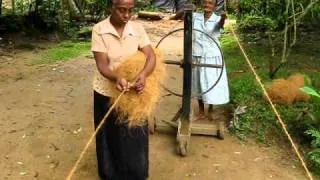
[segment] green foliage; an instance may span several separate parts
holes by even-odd
[[[307,131],[306,130],[306,134],[311,136],[313,139],[311,143],[312,145],[312,147],[316,148],[320,148],[320,132],[319,130],[311,129]]]
[[[136,12],[141,11],[156,12],[160,11],[158,10],[160,9],[152,5],[147,5],[143,4],[145,5],[139,6],[135,9]]]
[[[247,106],[248,112],[241,116],[240,119],[239,126],[231,130],[242,139],[252,136],[257,138],[259,141],[265,139],[263,134],[276,129],[281,136],[282,131],[279,126],[275,117],[268,104],[262,97],[262,92],[246,62],[233,37],[229,36],[224,36],[221,40],[221,42],[227,65],[227,69],[229,80],[229,84],[232,102],[237,106]],[[320,105],[314,101],[309,103],[305,102],[296,103],[292,105],[278,105],[276,106],[284,120],[286,120],[291,133],[296,137],[300,137],[306,143],[310,142],[310,139],[304,133],[307,129],[320,127],[320,119],[313,120],[306,117],[298,121],[296,121],[298,115],[302,110],[307,108],[312,112],[314,117],[320,117]],[[268,59],[272,58],[270,53],[262,46],[257,44],[245,46],[249,57],[254,65],[258,67],[256,70],[264,84],[271,81],[268,76]],[[290,66],[286,69],[279,71],[279,77],[286,77],[294,73],[301,71],[300,67]],[[304,73],[314,82],[320,81],[320,77],[316,75],[313,71],[308,71],[308,69],[303,69]],[[305,60],[305,56],[300,59]],[[278,127],[278,129],[273,127]]]
[[[62,30],[65,36],[70,39],[72,40],[76,40],[77,38],[77,32],[78,32],[80,28],[78,26],[76,21],[75,20],[67,21],[69,20],[64,20],[63,27],[62,27],[63,29]]]
[[[243,32],[250,33],[261,32],[265,32],[270,31],[276,28],[276,22],[272,20],[272,19],[268,17],[264,17],[255,15],[247,15],[240,21],[238,25],[238,29]]]
[[[90,48],[90,43],[86,42],[66,42],[59,44],[55,47],[54,47],[43,53],[37,58],[28,63],[31,65],[38,64],[51,64],[57,62],[61,62],[65,61],[70,60],[79,56],[83,54],[84,53],[89,52]]]
[[[0,17],[0,32],[5,32],[7,31],[12,32],[16,32],[20,31],[23,26],[23,22],[21,17],[17,15],[12,14],[8,14],[8,15]]]
[[[87,4],[86,9],[87,14],[92,16],[94,21],[98,21],[107,14],[109,13],[107,7],[110,5],[107,0],[86,0]]]
[[[20,21],[2,21],[6,24],[1,23],[0,28],[5,32],[11,32],[16,29],[32,29],[44,31],[52,31],[58,29],[58,27],[69,35],[70,35],[69,31],[76,26],[80,24],[79,22],[84,22],[87,20],[90,22],[96,22],[100,20],[108,14],[107,10],[108,0],[76,0],[64,1],[69,3],[64,7],[64,9],[60,6],[61,4],[60,0],[34,0],[30,1],[24,0],[15,0],[15,10],[11,9],[3,11],[2,17],[8,17],[12,19],[13,15],[18,17]],[[74,1],[76,1],[82,5],[80,7],[76,6]],[[75,9],[78,7],[80,9]]]
[[[154,12],[159,11],[161,10],[156,7],[152,5],[152,1],[144,0],[136,0],[135,3],[135,9],[134,11],[136,12],[141,11],[145,11]]]
[[[259,0],[240,0],[237,17],[238,22],[238,28],[241,32],[246,33],[246,37],[256,42],[259,41],[266,41],[263,43],[268,43],[273,54],[281,54],[281,57],[276,60],[269,61],[269,75],[272,79],[280,68],[285,67],[282,65],[289,61],[288,55],[292,52],[291,49],[300,44],[299,42],[303,37],[301,32],[313,30],[317,30],[319,25],[320,17],[320,3],[312,0]]]
[[[48,30],[56,28],[58,23],[58,11],[60,7],[60,1],[58,0],[42,0],[41,4],[38,7],[38,9],[35,8],[34,11],[37,13],[35,14],[39,14],[40,19],[45,23],[46,29],[48,29]]]
[[[301,90],[310,95],[318,98],[319,100],[320,98],[320,94],[316,92],[313,88],[306,86],[302,88],[301,89]]]
[[[290,5],[287,14],[286,10],[286,6],[287,2],[292,2],[285,0],[272,0],[268,1],[254,0],[240,0],[240,7],[238,11],[238,16],[240,21],[247,21],[247,16],[253,16],[258,17],[261,19],[265,19],[267,18],[273,21],[272,25],[273,24],[277,26],[275,30],[283,30],[285,23],[288,17],[290,24],[293,20],[292,16],[293,14],[293,10],[291,4]],[[319,22],[320,18],[320,3],[316,3],[305,16],[303,22],[308,22],[314,21]],[[310,0],[294,0],[294,8],[295,14],[299,14],[304,11],[307,6],[310,2]]]
[[[312,141],[311,144],[314,149],[307,154],[308,159],[312,167],[319,173],[320,173],[320,131],[315,129],[311,129],[311,130],[306,131],[306,134],[312,137]]]
[[[318,1],[317,5],[316,5],[312,8],[311,8],[310,12],[307,16],[306,18],[313,21],[315,25],[316,24],[319,25],[318,23],[319,21],[317,20],[320,20],[320,5],[318,4],[320,4]]]
[[[241,106],[247,106],[247,112],[239,116],[238,122],[234,123],[230,130],[234,134],[240,139],[245,140],[249,138],[253,138],[260,142],[268,143],[285,136],[274,114],[269,105],[262,97],[262,92],[235,41],[232,36],[226,35],[222,37],[221,42],[226,61],[228,74],[230,91],[232,103],[234,107]],[[320,108],[320,104],[317,100],[319,93],[312,89],[304,87],[303,90],[310,94],[315,95],[311,102],[299,102],[289,105],[275,105],[278,111],[286,124],[290,134],[300,143],[306,147],[311,145],[311,149],[307,156],[309,163],[314,170],[320,172]],[[320,83],[320,78],[319,73],[315,73],[316,68],[319,72],[320,68],[313,63],[312,64],[315,69],[303,68],[305,64],[307,64],[313,61],[309,56],[313,56],[316,54],[308,55],[303,51],[293,51],[290,57],[295,59],[295,62],[303,62],[301,66],[294,63],[293,65],[288,64],[286,69],[281,69],[278,74],[279,78],[288,76],[299,72],[305,74],[307,78],[307,85],[311,86],[311,80],[314,87],[319,87]],[[249,57],[256,69],[255,69],[261,78],[263,83],[266,84],[272,80],[268,76],[268,60],[273,58],[263,44],[248,44],[242,42]],[[304,49],[310,49],[307,45]]]
[[[266,103],[262,98],[262,92],[253,75],[249,69],[241,52],[232,36],[224,36],[221,40],[222,45],[226,63],[229,80],[229,85],[231,98],[233,106],[247,106],[247,112],[243,115],[240,116],[239,122],[233,126],[230,130],[238,137],[243,140],[245,140],[249,137],[254,137],[260,142],[264,142],[265,138],[266,130],[271,127],[271,125],[275,124],[272,113],[270,109]],[[266,57],[260,52],[260,58],[262,59]]]
[[[0,29],[4,32],[14,32],[22,30],[28,30],[26,31],[34,30],[47,31],[51,31],[55,29],[57,25],[58,21],[58,16],[59,4],[59,0],[41,0],[33,1],[19,0],[15,0],[15,8],[13,13],[13,9],[8,10],[4,12],[0,19]]]
[[[21,0],[15,0],[15,13],[18,14],[26,14],[28,12],[29,8],[30,4],[29,6],[29,1]]]
[[[320,119],[314,119],[309,116],[309,114],[305,114],[303,111],[309,108],[308,113],[314,117],[320,112],[316,109],[320,107],[316,103],[312,103],[300,102],[301,103],[296,103],[292,105],[283,106],[277,106],[278,109],[283,118],[286,122],[288,128],[291,135],[296,138],[298,142],[304,145],[306,145],[310,144],[311,140],[311,138],[305,134],[306,131],[310,129],[314,129],[315,128],[320,127]]]

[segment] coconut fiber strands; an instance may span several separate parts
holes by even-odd
[[[302,101],[309,101],[310,97],[310,96],[301,91],[299,88],[301,88],[306,84],[311,83],[305,75],[300,74],[290,75],[287,79],[277,79],[273,80],[270,84],[268,84],[266,89],[270,97],[274,103],[281,104],[291,104],[295,102]]]
[[[160,98],[161,92],[161,83],[164,81],[166,73],[166,64],[162,63],[163,59],[161,53],[158,49],[154,49],[156,56],[156,66],[154,71],[151,75],[147,77],[146,82],[143,93],[139,94],[136,90],[131,90],[125,93],[119,101],[115,107],[119,114],[119,120],[128,122],[119,122],[122,123],[128,123],[129,126],[135,126],[144,125],[151,114],[155,108]],[[140,51],[130,56],[118,67],[114,71],[115,73],[133,83],[137,75],[143,68],[146,61],[145,55]],[[111,92],[111,102],[113,103],[118,96],[122,93],[117,89],[115,84],[113,84]]]

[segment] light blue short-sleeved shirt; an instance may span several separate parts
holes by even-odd
[[[192,51],[193,56],[208,57],[213,57],[220,56],[221,54],[219,49],[215,43],[206,35],[202,33],[197,31],[193,31],[193,53]],[[214,13],[213,12],[211,16],[205,23],[203,13],[194,13],[193,16],[193,29],[197,29],[206,33],[209,35],[219,44],[220,30],[219,23],[221,19],[221,16],[219,16]]]

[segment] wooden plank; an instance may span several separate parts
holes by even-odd
[[[216,136],[217,134],[218,126],[214,124],[195,124],[195,123],[191,125],[191,134],[205,135],[209,135]]]
[[[191,134],[204,135],[208,135],[215,136],[217,135],[217,131],[219,127],[215,124],[204,124],[192,123],[191,126]],[[178,133],[177,132],[177,130],[178,126],[176,122],[166,121],[162,120],[161,122],[158,121],[156,126],[156,130],[174,132]]]
[[[169,125],[165,123],[157,121],[156,124],[156,131],[160,132],[164,132],[172,134],[176,134],[177,132],[177,128]]]

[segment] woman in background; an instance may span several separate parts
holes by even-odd
[[[225,16],[221,16],[215,13],[217,4],[216,0],[203,0],[203,13],[193,13],[193,28],[202,31],[206,33],[210,36],[219,44],[220,31],[224,24]],[[222,55],[219,48],[208,36],[203,33],[194,30],[193,35],[193,50],[192,54],[194,63],[207,64],[222,64]],[[229,90],[226,69],[225,65],[224,65],[221,79],[213,89],[198,98],[199,109],[199,113],[195,120],[197,120],[205,118],[205,104],[209,105],[208,111],[209,119],[212,118],[213,105],[220,105],[225,104],[229,102]],[[192,88],[194,94],[200,94],[208,90],[217,80],[222,70],[217,68],[201,67],[194,67],[192,74]]]

